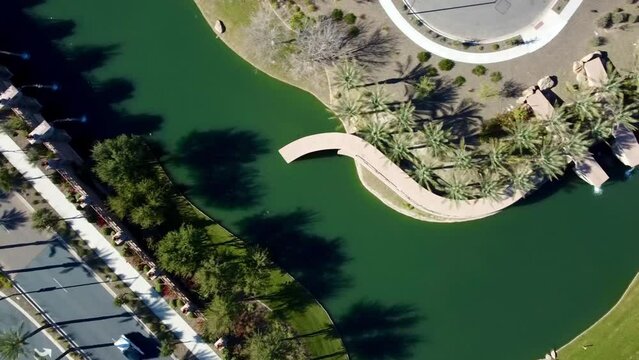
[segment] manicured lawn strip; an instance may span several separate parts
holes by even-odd
[[[340,338],[333,329],[332,321],[323,308],[311,294],[288,274],[275,267],[271,271],[269,290],[266,299],[260,299],[264,304],[274,311],[276,315],[286,321],[295,331],[310,353],[311,358],[320,358],[325,355],[342,354],[330,358],[336,360],[347,359],[346,351]],[[210,219],[186,199],[187,198],[177,199],[180,206],[179,210],[183,218],[192,218],[198,215],[201,220],[211,224],[206,228],[212,242],[237,255],[245,255],[245,250],[243,246],[243,242],[220,224],[212,223]]]
[[[625,360],[636,359],[639,352],[639,310],[639,276],[635,276],[627,291],[620,301],[605,317],[598,321],[595,325],[559,351],[559,357],[563,360],[597,360],[606,359]]]

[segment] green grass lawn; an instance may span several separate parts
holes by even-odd
[[[274,268],[271,272],[270,292],[278,294],[277,298],[263,301],[275,314],[292,326],[296,333],[309,351],[312,358],[329,358],[334,360],[347,359],[346,352],[341,340],[333,328],[331,319],[314,297],[288,274]],[[234,241],[240,241],[235,236],[222,226],[216,224],[208,227],[208,232],[213,242],[226,246],[229,251],[239,255],[244,254],[244,247]]]
[[[622,300],[605,317],[598,321],[595,325],[564,348],[559,351],[559,359],[564,360],[602,360],[606,359],[623,360],[639,359],[639,276],[634,278]],[[587,346],[585,350],[582,346]]]

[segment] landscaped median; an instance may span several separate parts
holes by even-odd
[[[40,169],[30,163],[26,155],[18,145],[6,133],[0,133],[0,150],[7,159],[21,174],[30,181],[33,187],[80,236],[87,244],[104,262],[162,321],[172,332],[179,335],[179,340],[187,346],[198,359],[221,359],[158,293],[153,288],[124,258],[98,230],[93,226]]]

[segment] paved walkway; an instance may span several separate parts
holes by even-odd
[[[495,63],[510,60],[534,52],[549,43],[554,37],[558,35],[581,4],[583,0],[571,0],[560,14],[555,13],[552,9],[547,10],[540,19],[529,27],[523,30],[520,34],[526,44],[503,50],[486,53],[475,53],[449,48],[434,41],[419,32],[400,12],[394,5],[392,0],[379,0],[380,4],[397,28],[416,44],[426,50],[441,57],[464,63],[481,64]]]
[[[518,192],[499,201],[494,201],[483,199],[468,201],[454,201],[437,195],[427,190],[421,186],[377,149],[362,139],[354,135],[334,132],[336,133],[324,133],[307,136],[299,139],[283,147],[279,151],[284,160],[289,163],[307,154],[318,151],[333,150],[338,150],[338,154],[348,156],[352,158],[367,169],[407,202],[413,206],[427,213],[454,221],[465,221],[478,219],[492,215],[509,206],[522,198],[524,194]]]
[[[153,288],[119,253],[103,235],[90,223],[83,216],[58,188],[41,170],[29,162],[26,155],[8,135],[0,132],[0,150],[7,159],[25,178],[29,178],[32,185],[41,195],[70,225],[102,259],[153,312],[173,332],[178,336],[179,340],[185,344],[198,359],[205,360],[222,360],[219,356],[212,350],[180,316]]]

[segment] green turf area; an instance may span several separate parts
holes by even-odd
[[[295,331],[310,352],[312,358],[321,358],[325,356],[333,355],[331,359],[346,359],[345,349],[338,335],[334,330],[331,319],[314,297],[288,274],[282,272],[278,269],[272,269],[270,289],[273,294],[271,299],[261,301],[295,329]],[[243,253],[244,249],[241,242],[236,237],[223,227],[217,224],[208,227],[208,232],[214,242],[228,247],[229,250],[237,254]]]
[[[607,359],[624,360],[639,359],[639,279],[635,277],[621,300],[608,314],[598,321],[595,325],[559,351],[559,358],[563,360],[598,360]]]

